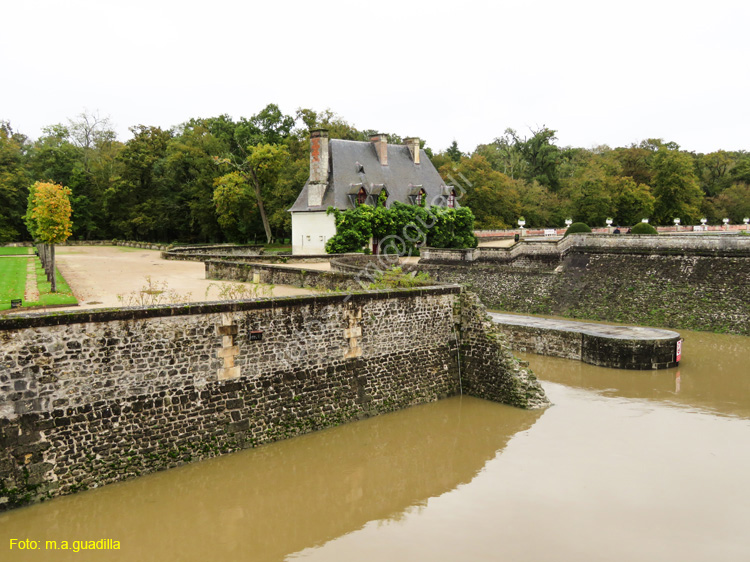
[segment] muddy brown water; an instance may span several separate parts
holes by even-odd
[[[391,414],[5,513],[0,515],[0,560],[345,560],[682,561],[750,561],[750,338],[685,332],[684,360],[677,369],[649,372],[606,369],[562,359],[523,354],[542,381],[554,405],[545,411],[524,411],[472,398],[459,397]],[[46,541],[81,541],[103,539],[119,540],[120,551],[46,551]],[[38,540],[38,550],[10,550],[10,539]]]

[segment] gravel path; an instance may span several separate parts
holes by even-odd
[[[117,307],[123,305],[118,295],[126,297],[138,291],[147,284],[147,276],[158,285],[166,284],[169,290],[175,291],[191,302],[218,300],[218,286],[228,283],[205,279],[205,268],[202,262],[162,260],[158,251],[123,247],[91,246],[56,247],[56,263],[78,300],[81,308]],[[312,290],[288,286],[274,286],[273,296],[284,296],[314,294]],[[210,293],[205,296],[210,285]]]

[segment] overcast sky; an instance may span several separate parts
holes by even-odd
[[[208,117],[226,113],[235,118],[252,116],[270,102],[292,115],[297,108],[331,109],[358,128],[421,137],[435,150],[445,149],[455,138],[463,152],[494,139],[510,126],[524,135],[543,126],[557,130],[560,146],[626,146],[646,138],[664,138],[692,151],[750,150],[750,0],[631,0],[627,2],[575,0],[418,2],[413,0],[325,1],[129,0],[115,3],[107,0],[7,0],[3,2],[0,38],[0,120],[9,120],[15,129],[35,139],[46,125],[64,122],[85,110],[110,117],[122,141],[130,137],[128,127],[139,124],[172,127],[192,117]]]

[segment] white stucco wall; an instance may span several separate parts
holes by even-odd
[[[320,212],[292,212],[292,250],[294,255],[325,254],[325,245],[328,240],[336,234],[335,219],[333,215],[327,215],[325,211]]]

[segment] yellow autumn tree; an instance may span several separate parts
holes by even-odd
[[[67,187],[49,182],[37,182],[30,187],[26,219],[26,223],[36,242],[43,244],[40,252],[40,256],[47,272],[47,276],[51,284],[51,291],[56,292],[54,244],[65,242],[72,235],[72,209],[70,201],[71,190]]]

